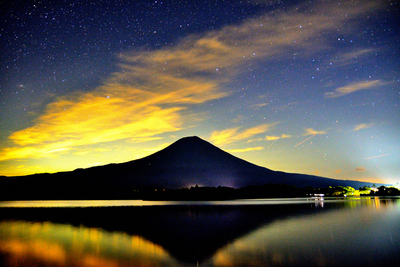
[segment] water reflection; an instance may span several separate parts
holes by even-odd
[[[381,265],[394,266],[400,259],[400,231],[398,227],[400,220],[399,203],[388,200],[371,199],[365,202],[356,201],[345,203],[349,209],[341,210],[336,210],[325,214],[304,216],[281,221],[279,220],[258,229],[217,251],[208,265],[217,266],[348,266],[352,265],[377,266]],[[361,209],[354,209],[361,206]]]
[[[364,198],[332,199],[322,201],[286,200],[279,199],[238,201],[238,205],[213,204],[209,201],[203,205],[197,203],[189,204],[184,201],[181,205],[93,208],[0,208],[0,266],[194,266],[198,264],[202,266],[315,266],[362,265],[366,266],[387,265],[392,266],[394,261],[400,261],[400,231],[398,227],[400,220],[400,199]],[[272,203],[281,205],[265,205],[266,201]]]
[[[45,222],[6,221],[0,223],[0,253],[5,255],[3,265],[10,266],[125,266],[175,266],[180,265],[162,247],[151,242],[139,236],[131,236],[124,233],[110,233],[100,229],[57,224]]]
[[[53,200],[21,201],[0,201],[0,208],[46,208],[50,207],[54,208],[91,207],[124,207],[163,206],[179,206],[186,205],[193,206],[198,205],[202,206],[209,205],[216,206],[239,205],[271,205],[294,204],[314,203],[318,206],[323,207],[324,203],[339,202],[344,202],[352,204],[358,201],[371,201],[371,199],[379,200],[378,196],[374,198],[368,197],[353,197],[349,198],[343,197],[326,197],[322,198],[283,198],[261,199],[242,199],[218,201],[156,201],[134,200],[65,200],[67,201],[59,200],[55,201]]]

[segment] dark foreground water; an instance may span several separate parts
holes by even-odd
[[[400,259],[400,198],[369,198],[326,199],[322,202],[303,199],[286,199],[254,200],[219,202],[153,202],[131,201],[101,201],[11,202],[0,202],[0,266],[198,266],[398,266]]]

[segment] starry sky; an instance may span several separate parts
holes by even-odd
[[[400,182],[400,55],[400,32],[396,20],[399,13],[400,2],[392,0],[362,1],[276,1],[272,0],[248,1],[43,1],[11,1],[2,5],[0,33],[0,175],[11,176],[63,171],[134,160],[154,153],[182,137],[196,135],[238,157],[273,170],[310,174],[331,178],[390,183]]]

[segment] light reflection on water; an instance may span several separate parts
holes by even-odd
[[[400,203],[387,200],[371,199],[368,204],[355,212],[354,208],[360,205],[360,202],[350,202],[350,209],[338,210],[316,216],[309,215],[276,222],[264,226],[254,231],[217,251],[208,264],[214,266],[357,266],[378,266],[382,265],[391,266],[399,260],[400,246],[400,232],[398,228],[400,221]]]
[[[51,222],[45,222],[6,221],[0,223],[0,253],[7,255],[7,259],[5,263],[9,266],[105,266],[147,266],[175,266],[180,265],[162,247],[151,242],[139,236],[131,236],[124,233],[120,233],[116,232],[112,233],[100,229],[50,223]]]
[[[271,199],[239,200],[224,202],[150,202],[154,205],[207,205],[207,213],[201,213],[194,207],[195,220],[204,219],[206,215],[213,219],[225,215],[224,211],[212,209],[216,205],[240,205],[241,216],[248,216],[247,210],[255,205],[267,207],[261,211],[269,212],[268,204],[282,204],[283,213],[287,213],[286,217],[277,217],[258,226],[248,230],[246,234],[236,236],[215,248],[213,254],[199,262],[188,262],[179,258],[179,254],[170,254],[175,248],[171,248],[166,241],[164,247],[140,235],[134,235],[119,231],[113,232],[98,228],[45,221],[1,220],[0,212],[0,265],[13,266],[184,266],[200,264],[202,266],[340,266],[359,265],[370,266],[389,265],[400,259],[400,231],[398,227],[400,220],[400,199],[394,198],[383,199],[370,197],[346,199],[329,198],[322,201],[310,201],[306,199]],[[38,202],[20,202],[19,207],[41,207],[47,203],[49,207],[84,207],[145,206],[150,203],[140,201],[42,201]],[[294,213],[292,209],[287,209],[287,203],[300,204],[298,209],[306,207],[312,212],[306,213]],[[176,212],[172,216],[186,216],[187,214]],[[187,224],[182,224],[182,231],[186,231]],[[136,207],[128,210],[134,212]],[[170,236],[171,240],[177,236]],[[218,216],[209,216],[216,213]]]
[[[318,201],[308,198],[283,198],[261,199],[242,199],[234,200],[212,201],[155,201],[133,200],[54,200],[19,201],[0,201],[0,208],[13,207],[21,208],[50,207],[69,207],[67,208],[76,207],[116,207],[139,206],[151,206],[192,205],[270,205],[289,204],[320,203],[343,202],[347,202],[353,205],[358,201],[370,201],[372,197],[353,197],[349,198],[337,197],[327,197],[322,201]]]

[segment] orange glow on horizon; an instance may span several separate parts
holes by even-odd
[[[184,136],[196,135],[227,151],[243,155],[243,159],[268,168],[286,172],[299,172],[311,174],[318,168],[321,175],[357,180],[362,174],[353,171],[367,160],[390,154],[354,159],[349,154],[339,160],[341,149],[333,140],[343,141],[343,147],[366,132],[381,127],[379,120],[364,115],[350,124],[344,119],[342,125],[330,123],[342,119],[342,112],[335,114],[339,103],[351,95],[366,93],[371,90],[388,90],[392,82],[388,76],[361,77],[357,74],[344,80],[325,78],[331,68],[337,68],[339,74],[357,61],[365,60],[382,48],[351,44],[352,49],[345,47],[342,35],[340,41],[332,39],[343,26],[351,34],[358,32],[359,22],[384,7],[376,1],[355,1],[342,3],[317,1],[311,5],[316,12],[305,12],[305,5],[291,5],[284,11],[273,8],[263,8],[249,19],[247,17],[223,20],[218,27],[183,31],[167,42],[140,48],[133,44],[107,55],[108,62],[112,62],[113,67],[101,66],[104,76],[85,77],[70,83],[71,78],[81,74],[78,68],[65,72],[67,82],[60,83],[60,79],[49,82],[48,77],[34,76],[35,71],[25,79],[32,81],[28,90],[28,82],[10,83],[10,100],[21,99],[15,116],[7,114],[7,120],[0,146],[0,176],[19,176],[45,172],[52,173],[134,160],[147,156]],[[293,149],[318,135],[323,135],[329,132],[332,137],[309,149]],[[378,167],[365,164],[371,178],[381,173]],[[307,70],[313,79],[321,75],[319,84],[304,77]],[[34,102],[27,98],[41,89]],[[396,157],[394,152],[382,149],[383,153],[391,153],[390,160]],[[10,75],[21,75],[16,69],[10,69]],[[326,161],[321,160],[321,152],[329,154]],[[39,65],[48,64],[48,60],[38,59]],[[335,169],[352,170],[337,174]],[[17,104],[7,100],[5,106]],[[323,56],[332,47],[328,57]],[[350,161],[354,166],[346,168]],[[23,101],[27,108],[21,109]],[[306,128],[312,126],[323,130]],[[305,60],[312,65],[304,65]]]

